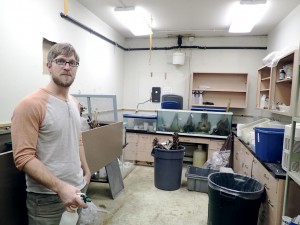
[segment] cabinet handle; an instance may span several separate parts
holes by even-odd
[[[271,190],[270,189],[267,185],[266,183],[264,186],[267,190]]]
[[[268,181],[269,179],[269,178],[265,173],[264,176]]]
[[[268,198],[268,201],[267,201],[270,206],[273,207],[274,207],[273,203],[272,205],[271,202]]]

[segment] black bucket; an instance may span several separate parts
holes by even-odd
[[[159,189],[171,191],[179,189],[181,185],[181,181],[183,161],[184,154],[185,148],[184,146],[179,146],[181,147],[177,150],[166,150],[155,148],[153,148],[151,154],[154,158],[154,178],[155,187]]]
[[[252,225],[257,224],[258,218],[259,209],[261,204],[264,188],[262,184],[250,177],[238,174],[218,172],[208,175],[208,182],[209,188],[208,193],[209,197],[208,218],[208,225]]]

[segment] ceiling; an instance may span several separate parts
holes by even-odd
[[[295,8],[300,4],[300,0],[267,0],[269,5],[267,13],[257,25],[252,29],[251,33],[245,34],[233,34],[228,32],[230,21],[230,10],[231,6],[240,0],[76,0],[80,3],[103,21],[126,38],[135,38],[132,34],[117,21],[113,14],[114,7],[120,7],[139,6],[144,8],[152,15],[153,21],[153,38],[172,37],[180,35],[184,36],[205,37],[236,36],[257,36],[266,35],[283,19]]]

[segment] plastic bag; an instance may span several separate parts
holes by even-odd
[[[88,208],[83,208],[81,212],[80,223],[80,225],[98,225],[102,224],[102,220],[100,211],[102,211],[92,202],[87,202]]]
[[[229,164],[229,159],[231,150],[221,150],[223,151],[214,152],[212,158],[206,161],[206,162],[203,166],[203,168],[206,168],[216,170],[220,170],[221,167],[227,167]]]

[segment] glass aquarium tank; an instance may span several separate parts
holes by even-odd
[[[181,134],[187,134],[193,136],[215,137],[220,138],[226,138],[231,133],[232,121],[233,112],[221,112],[199,111],[175,110],[162,109],[158,109],[157,112],[157,133],[172,133],[177,132]]]
[[[148,115],[130,114],[123,114],[123,122],[126,123],[126,129],[128,130],[132,130],[150,132],[155,132],[156,130],[157,124],[156,126],[157,119],[157,115]]]

